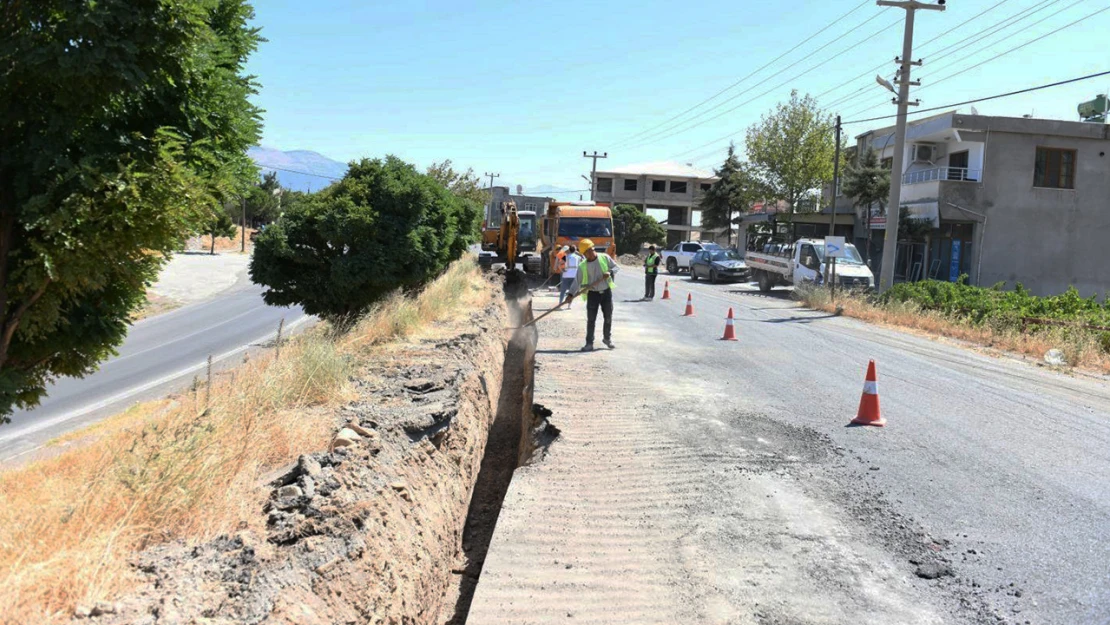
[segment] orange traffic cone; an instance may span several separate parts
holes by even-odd
[[[696,316],[694,310],[692,302],[692,294],[688,294],[688,297],[685,309],[684,316],[689,317]]]
[[[665,286],[663,294],[661,298],[663,300],[670,300],[671,298],[669,292],[669,281],[665,281]]]
[[[877,381],[875,361],[871,360],[868,367],[857,415],[850,424],[859,425],[884,426],[887,421],[880,416],[880,406],[877,388]]]
[[[728,311],[724,333],[724,334],[721,340],[730,341],[738,341],[735,333],[733,309],[730,307]]]

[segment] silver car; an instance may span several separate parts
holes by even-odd
[[[721,281],[745,281],[749,279],[750,272],[741,254],[733,250],[706,250],[696,253],[690,264],[690,271],[691,279],[695,281],[701,278],[707,278],[712,284]]]

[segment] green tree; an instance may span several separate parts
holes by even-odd
[[[36,405],[51,378],[88,375],[125,338],[130,312],[143,303],[146,286],[154,281],[167,255],[181,247],[187,235],[200,229],[210,211],[257,175],[244,152],[259,139],[259,111],[248,100],[256,85],[242,68],[260,38],[249,22],[254,13],[244,0],[102,0],[95,2],[37,0],[3,3],[0,7],[0,198],[0,419],[6,420],[13,409]]]
[[[268,223],[275,221],[280,214],[282,198],[278,195],[286,193],[279,183],[275,172],[267,172],[259,184],[251,187],[246,197],[247,218],[249,223],[261,222]]]
[[[932,220],[914,216],[906,206],[901,206],[899,210],[899,241],[919,242],[925,241],[932,231],[933,227]]]
[[[474,173],[472,169],[468,169],[464,172],[456,172],[452,166],[452,161],[448,159],[440,163],[433,163],[427,170],[427,175],[431,177],[456,195],[482,206],[490,201],[489,191],[481,189],[481,182]]]
[[[852,200],[855,207],[870,211],[871,207],[877,204],[881,213],[885,215],[885,204],[890,194],[890,171],[882,167],[874,150],[870,149],[855,162],[848,165],[845,172],[842,192]]]
[[[258,237],[250,267],[251,280],[266,287],[263,299],[271,305],[302,305],[308,314],[319,315],[343,326],[393,289],[417,289],[442,272],[452,260],[458,259],[477,238],[481,212],[477,203],[454,194],[436,180],[391,155],[385,159],[354,162],[342,180],[289,209]]]
[[[617,254],[638,254],[645,244],[664,245],[666,238],[666,232],[654,218],[648,215],[635,206],[626,204],[621,204],[614,207],[613,214],[618,233],[616,238]]]
[[[769,199],[786,201],[792,214],[801,200],[815,196],[823,184],[832,180],[835,150],[834,122],[831,116],[818,108],[816,100],[808,95],[801,99],[795,89],[788,102],[778,104],[774,111],[762,117],[760,122],[752,125],[746,132],[746,150],[749,162],[755,165],[767,188]]]
[[[701,200],[700,204],[703,228],[727,228],[729,246],[732,246],[732,226],[738,223],[753,203],[761,199],[765,192],[761,182],[751,166],[741,162],[736,155],[734,145],[730,143],[727,156],[721,167],[716,170],[718,180],[712,184]]]
[[[223,209],[214,210],[209,218],[205,223],[203,234],[210,236],[210,254],[215,254],[215,244],[217,238],[234,238],[238,233],[237,225],[230,215],[230,211],[234,209],[235,203],[227,204]]]

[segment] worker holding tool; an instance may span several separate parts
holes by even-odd
[[[661,256],[656,252],[656,247],[653,245],[649,247],[649,254],[644,263],[645,271],[645,291],[644,300],[653,300],[655,296],[655,284],[658,273],[658,268],[661,262]]]
[[[618,270],[616,262],[606,255],[597,253],[591,239],[584,239],[579,242],[578,248],[584,258],[578,265],[577,278],[572,286],[573,292],[568,297],[568,301],[580,294],[587,299],[587,330],[586,343],[581,351],[588,352],[594,350],[595,328],[599,307],[604,315],[603,332],[603,343],[611,349],[616,348],[611,339],[614,277]]]

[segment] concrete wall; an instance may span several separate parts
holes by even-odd
[[[1106,294],[1110,289],[1110,274],[1107,249],[1110,245],[1110,141],[1106,137],[1106,126],[1091,124],[1075,132],[1075,124],[1060,121],[1071,136],[1056,134],[1017,134],[1010,132],[990,132],[986,141],[985,172],[979,207],[967,206],[988,215],[986,227],[975,233],[977,242],[982,235],[982,244],[972,260],[978,264],[982,253],[980,284],[987,285],[1005,280],[1011,288],[1018,280],[1036,294],[1057,294],[1074,284],[1084,296]],[[1046,189],[1033,187],[1036,147],[1051,147],[1077,150],[1075,189]],[[1057,130],[1046,120],[1046,130]]]

